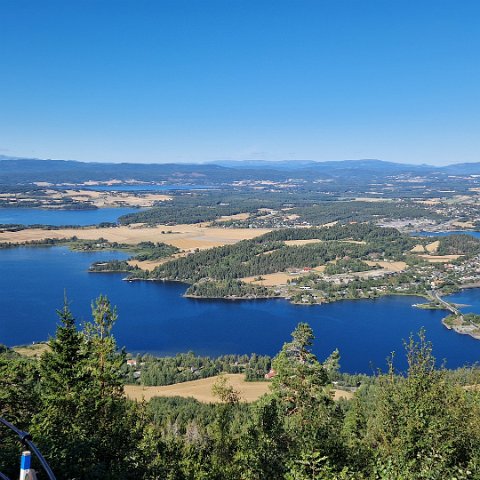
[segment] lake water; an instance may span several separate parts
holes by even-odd
[[[476,231],[471,231],[461,230],[460,231],[456,231],[434,232],[418,232],[412,233],[412,236],[433,237],[438,237],[454,235],[461,234],[468,235],[472,236],[476,238],[480,238],[480,232]]]
[[[125,208],[107,208],[92,210],[53,210],[29,208],[0,208],[0,224],[10,224],[33,225],[37,224],[57,226],[70,225],[78,225],[82,226],[93,225],[103,222],[110,222],[115,223],[120,216],[130,213],[139,212],[139,209]]]
[[[219,187],[204,185],[160,185],[156,184],[134,185],[128,185],[124,184],[122,185],[100,185],[84,187],[80,187],[83,189],[97,191],[118,191],[127,192],[156,191],[178,191],[201,190],[208,190],[217,188]],[[65,187],[69,189],[73,187]]]
[[[181,297],[187,286],[178,283],[148,282],[124,282],[121,274],[92,274],[87,272],[88,266],[95,261],[126,258],[124,254],[116,252],[80,253],[69,251],[66,247],[20,248],[0,250],[0,342],[12,346],[46,339],[54,333],[57,321],[55,309],[61,307],[65,288],[73,311],[78,320],[90,319],[90,302],[101,293],[107,295],[118,308],[119,318],[114,332],[119,345],[124,346],[131,352],[150,352],[158,354],[172,354],[192,350],[199,354],[247,353],[276,354],[298,322],[310,322],[316,335],[315,350],[321,360],[337,347],[340,351],[342,371],[371,373],[373,369],[385,367],[385,359],[393,350],[398,353],[396,363],[401,370],[405,368],[402,341],[423,326],[434,346],[434,352],[438,359],[447,358],[447,367],[455,367],[480,360],[480,341],[448,331],[440,323],[446,312],[415,309],[411,305],[419,301],[417,297],[395,296],[372,300],[347,301],[317,306],[294,306],[284,300],[231,301],[195,300]],[[480,312],[480,293],[477,289],[464,291],[453,300],[470,304]]]

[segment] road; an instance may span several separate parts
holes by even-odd
[[[430,295],[432,299],[440,304],[455,315],[458,316],[462,316],[461,312],[453,305],[447,302],[440,297],[436,291],[430,290],[432,291],[428,291],[429,297]]]

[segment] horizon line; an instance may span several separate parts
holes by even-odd
[[[375,158],[339,159],[325,160],[303,159],[251,159],[247,158],[243,159],[227,159],[192,161],[142,161],[138,162],[130,161],[85,160],[58,158],[47,158],[12,156],[11,155],[0,155],[0,161],[23,161],[21,160],[37,161],[73,162],[89,164],[114,164],[118,165],[122,164],[139,165],[214,165],[227,162],[238,164],[251,162],[262,163],[285,163],[306,162],[322,164],[327,163],[358,162],[380,162],[388,164],[401,165],[416,167],[445,167],[457,165],[470,164],[476,164],[480,162],[468,162],[448,163],[443,165],[428,163],[412,163],[386,160]]]

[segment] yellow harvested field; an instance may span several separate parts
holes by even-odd
[[[154,397],[169,397],[178,396],[186,398],[194,398],[200,402],[209,403],[220,403],[219,399],[212,394],[212,387],[218,379],[218,376],[166,386],[149,386],[125,385],[126,396],[133,400],[140,401],[144,400],[147,401]],[[240,392],[241,401],[252,402],[258,400],[259,398],[270,391],[270,382],[246,382],[243,374],[224,374],[227,380],[227,384],[232,386],[235,390]],[[346,391],[336,389],[332,389],[332,395],[335,401],[341,398],[349,400],[353,397],[353,393]]]
[[[70,197],[79,202],[90,202],[100,208],[105,207],[117,207],[121,206],[144,207],[150,207],[156,202],[162,202],[173,199],[167,195],[152,193],[133,194],[129,192],[101,192],[86,190],[66,190],[64,195]]]
[[[110,186],[115,185],[120,185],[124,182],[123,181],[118,179],[111,179],[107,181],[95,181],[91,180],[83,182],[83,184],[81,185],[88,186],[93,186],[106,185]],[[133,183],[128,181],[124,183]]]
[[[33,182],[33,184],[39,187],[48,187],[53,185],[52,183],[48,182]]]
[[[171,259],[172,258],[167,258],[169,259],[153,260],[138,261],[136,260],[128,260],[127,262],[130,266],[137,267],[142,270],[147,270],[151,271],[156,267],[162,264]]]
[[[382,261],[367,261],[364,263],[366,263],[370,266],[380,265],[383,269],[394,272],[398,272],[406,269],[407,265],[405,262],[401,261],[394,262]]]
[[[254,284],[270,287],[278,286],[282,285],[286,285],[288,280],[293,280],[297,279],[300,275],[292,275],[287,273],[281,272],[275,273],[262,275],[260,276],[264,279],[259,281],[257,280],[258,276],[254,276],[246,277],[242,278],[241,280],[247,283],[256,283]]]
[[[431,198],[433,199],[424,200],[420,200],[416,201],[416,203],[421,204],[432,206],[437,205],[441,203],[441,199],[435,198]]]
[[[125,386],[126,395],[130,398],[139,401],[143,399],[147,401],[154,397],[170,397],[175,396],[188,397],[192,397],[202,402],[209,403],[214,403],[219,402],[218,398],[213,396],[212,391],[212,387],[218,378],[217,376],[208,378],[165,386],[153,387],[149,387],[130,385]],[[235,390],[240,391],[241,401],[253,402],[269,391],[269,382],[246,382],[243,374],[225,374],[228,384],[232,386]]]
[[[474,226],[473,222],[469,221],[465,222],[455,221],[451,223],[452,226],[460,228],[470,229],[474,228]]]
[[[365,241],[353,240],[340,240],[340,242],[345,243],[350,243],[354,244],[365,245],[366,243]]]
[[[168,257],[155,260],[147,260],[143,261],[133,260],[128,260],[127,263],[132,266],[136,266],[143,270],[147,270],[151,271],[152,270],[159,265],[163,264],[171,260],[182,257],[186,257],[187,253],[183,252],[177,253]]]
[[[40,357],[44,352],[49,350],[49,346],[45,343],[39,343],[37,344],[33,344],[28,346],[24,346],[14,347],[13,350],[20,355],[27,357],[31,357],[36,358]]]
[[[453,260],[455,260],[463,256],[464,255],[442,255],[444,256],[436,255],[419,255],[419,258],[420,257],[427,261],[431,263],[447,263]]]
[[[461,204],[465,203],[469,203],[472,198],[471,196],[467,195],[456,195],[448,201],[446,202],[449,203],[461,203]]]
[[[96,239],[101,237],[113,242],[132,244],[136,244],[143,241],[162,242],[175,246],[183,250],[205,249],[228,244],[233,244],[241,240],[248,239],[267,233],[270,229],[242,229],[206,228],[200,224],[181,224],[183,225],[167,226],[162,225],[154,227],[136,226],[122,226],[110,228],[86,228],[53,230],[39,229],[28,229],[15,232],[0,232],[0,242],[21,242],[51,238],[61,239],[75,236],[81,239]]]
[[[256,285],[260,285],[268,287],[282,286],[287,284],[288,281],[294,281],[301,277],[310,273],[321,273],[325,270],[325,266],[317,266],[309,272],[305,272],[292,274],[284,272],[280,272],[269,274],[260,275],[264,280],[255,280],[260,276],[255,276],[245,277],[241,279],[243,281],[247,283],[255,283]]]
[[[472,385],[467,385],[463,386],[463,389],[469,391],[480,391],[480,385],[478,384],[470,384]]]
[[[51,199],[61,199],[67,197],[79,202],[86,202],[91,203],[99,208],[132,206],[137,207],[151,207],[155,202],[172,200],[172,197],[164,194],[148,193],[117,192],[113,191],[100,191],[76,189],[68,189],[63,191],[48,190],[46,192]]]
[[[172,197],[163,194],[145,193],[117,192],[105,192],[85,190],[71,190],[57,191],[48,189],[44,191],[46,195],[42,203],[47,204],[52,201],[59,202],[69,199],[73,199],[74,201],[96,206],[98,208],[135,207],[150,207],[159,202],[171,200]],[[3,194],[2,198],[13,200],[17,198],[12,194]],[[22,199],[19,201],[26,201],[26,199]]]
[[[426,246],[425,248],[428,253],[433,253],[437,252],[440,242],[441,241],[435,241],[427,245]]]
[[[336,402],[337,401],[341,399],[350,400],[354,397],[354,394],[350,391],[341,390],[337,389],[332,389],[333,394],[333,398]]]
[[[240,213],[238,214],[222,216],[218,219],[217,218],[217,222],[227,221],[232,220],[245,220],[249,218],[250,214],[248,213]]]
[[[362,197],[357,197],[353,200],[355,201],[364,202],[376,203],[374,202],[384,202],[388,201],[388,200],[384,198]]]
[[[300,246],[314,243],[318,243],[322,242],[322,240],[316,239],[308,239],[306,240],[290,240],[284,241],[285,244],[289,246]]]
[[[323,240],[317,239],[308,239],[304,240],[287,240],[283,242],[288,246],[300,246],[310,244],[319,243],[323,242]],[[340,240],[340,242],[345,243],[359,244],[363,245],[367,243],[364,241],[350,240]]]
[[[419,244],[418,244],[409,251],[412,253],[425,253],[425,247],[423,245]]]

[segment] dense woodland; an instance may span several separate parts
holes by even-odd
[[[456,235],[443,236],[439,240],[439,245],[437,251],[438,255],[448,255],[452,254],[457,255],[475,255],[480,253],[480,239],[471,236],[471,235],[460,234]]]
[[[190,399],[162,398],[139,404],[127,400],[123,392],[126,356],[118,347],[111,332],[117,315],[106,297],[99,297],[93,307],[93,319],[79,330],[66,304],[59,312],[60,321],[56,334],[49,342],[50,348],[40,359],[24,358],[3,347],[0,354],[0,414],[31,433],[59,479],[74,479],[269,480],[273,479],[296,480],[408,480],[480,479],[480,392],[470,386],[480,381],[478,369],[464,369],[453,372],[437,367],[430,345],[423,332],[407,341],[405,347],[409,368],[402,376],[396,372],[392,361],[387,364],[387,371],[372,377],[357,377],[362,382],[352,401],[333,402],[330,393],[332,381],[338,379],[339,353],[335,352],[321,362],[312,354],[313,330],[306,324],[299,325],[271,363],[276,373],[271,383],[271,392],[252,404],[246,404],[228,383],[219,380],[214,389],[221,403],[206,405]],[[14,478],[18,471],[19,446],[14,436],[2,431],[0,454],[0,471]]]
[[[367,263],[362,261],[358,259],[340,259],[333,263],[327,264],[325,268],[324,273],[328,275],[333,275],[359,272],[368,271],[379,267],[377,267],[368,265]]]
[[[271,369],[271,357],[253,354],[249,355],[225,355],[214,358],[194,355],[193,351],[185,354],[178,354],[173,357],[156,357],[149,355],[137,356],[135,367],[130,368],[127,374],[130,383],[140,383],[147,386],[167,385],[204,378],[210,377],[224,373],[244,373],[247,381],[255,381],[264,380],[264,376]],[[133,372],[139,372],[140,376],[136,380]]]
[[[239,298],[252,299],[275,297],[275,293],[271,290],[265,287],[246,283],[238,280],[231,280],[214,280],[202,281],[195,283],[188,288],[185,295],[193,297],[214,298],[230,298],[235,299]]]
[[[118,273],[122,272],[131,273],[139,271],[135,266],[130,265],[127,260],[111,260],[109,261],[102,261],[94,262],[89,268],[89,272],[96,273]]]
[[[399,259],[416,243],[413,239],[391,228],[383,228],[368,224],[337,225],[327,228],[291,229],[276,230],[250,240],[246,240],[233,244],[197,252],[168,262],[158,266],[151,273],[135,272],[131,277],[184,281],[193,285],[187,293],[195,296],[216,297],[259,297],[271,295],[264,287],[249,285],[238,281],[244,277],[257,276],[294,269],[311,268],[336,260],[344,259],[355,266],[353,271],[361,271],[365,264],[360,260]],[[290,240],[311,240],[316,238],[319,242],[296,246],[283,243]]]
[[[234,219],[221,223],[227,227],[245,227],[252,226],[266,228],[274,228],[284,224],[291,225],[322,225],[334,222],[344,223],[354,221],[362,222],[367,221],[373,221],[407,219],[427,219],[437,221],[445,220],[445,216],[417,204],[403,200],[399,201],[384,201],[370,202],[349,200],[351,201],[324,201],[302,206],[295,205],[287,210],[266,215],[261,211],[251,215],[247,220],[238,220]],[[222,225],[218,221],[216,225]]]
[[[325,198],[324,194],[314,192],[301,195],[287,192],[256,192],[248,190],[244,191],[207,191],[174,195],[170,202],[160,202],[153,208],[140,212],[128,214],[120,217],[119,222],[123,224],[137,223],[160,224],[197,223],[211,221],[221,217],[243,213],[254,213],[261,209],[280,209],[286,207],[311,205]]]
[[[247,227],[251,226],[273,228],[283,224],[296,225],[306,224],[321,225],[332,222],[368,221],[386,219],[420,219],[445,220],[444,216],[423,206],[405,200],[369,202],[363,201],[334,201],[339,199],[317,192],[260,192],[248,191],[225,191],[219,192],[211,191],[198,193],[176,194],[170,202],[159,202],[154,208],[120,217],[119,222],[123,224],[140,223],[173,225],[183,223],[195,223],[217,221],[214,226],[231,227]],[[246,212],[251,215],[245,220],[234,219],[218,221],[220,217],[233,215]],[[264,209],[271,210],[268,215]]]
[[[357,221],[361,222],[366,221],[372,221],[375,217],[379,218],[402,219],[425,218],[439,220],[443,217],[424,207],[406,202],[367,202],[358,201],[354,202],[325,202],[311,207],[295,209],[291,212],[300,216],[303,220],[308,222],[313,225],[319,225],[335,221]]]

